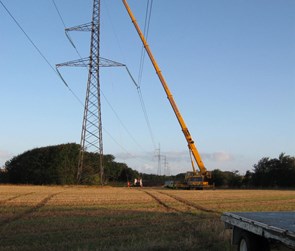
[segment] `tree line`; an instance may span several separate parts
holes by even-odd
[[[5,163],[4,170],[1,171],[0,176],[0,182],[4,183],[46,185],[50,184],[63,185],[77,184],[77,177],[78,158],[80,149],[80,145],[73,143],[64,144],[33,149],[14,157]],[[132,180],[140,175],[137,171],[130,168],[124,163],[116,162],[114,155],[104,155],[103,158],[105,183],[114,182],[124,182],[128,180]],[[96,153],[84,152],[84,164],[81,176],[81,183],[90,185],[95,184],[101,184],[98,165],[100,156]]]
[[[281,153],[278,158],[273,158],[265,157],[258,161],[258,163],[254,165],[252,171],[248,170],[244,175],[240,175],[238,171],[228,172],[223,172],[217,169],[212,171],[213,181],[216,186],[222,186],[236,188],[295,188],[295,157],[292,157],[283,153]]]
[[[54,146],[50,146],[32,149],[14,157],[5,163],[4,169],[0,169],[0,183],[25,184],[47,185],[51,184],[62,185],[71,185],[77,183],[77,177],[78,158],[80,149],[80,145],[73,143],[68,143]],[[266,157],[259,160],[257,164],[254,164],[252,171],[248,171],[242,176],[238,171],[226,172],[216,169],[212,171],[212,182],[217,187],[242,188],[295,188],[295,158],[283,153],[277,158],[270,158]],[[135,178],[142,177],[145,186],[156,186],[163,185],[166,180],[184,180],[184,174],[179,174],[175,176],[162,176],[151,174],[143,174],[129,167],[124,163],[116,162],[114,155],[103,155],[104,177],[103,183],[106,184],[122,183],[127,184],[128,181],[132,183]],[[100,156],[96,153],[85,152],[84,157],[84,165],[81,177],[81,183],[90,185],[95,184],[101,184],[100,175],[98,165]]]

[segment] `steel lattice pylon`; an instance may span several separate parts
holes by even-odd
[[[84,151],[99,152],[99,165],[101,181],[101,184],[103,184],[103,151],[102,130],[101,113],[100,92],[99,69],[99,60],[100,38],[100,0],[93,0],[93,11],[92,18],[91,27],[91,40],[90,47],[89,68],[86,94],[82,127],[82,130],[80,144],[81,148],[80,150],[78,168],[77,176],[77,180],[79,183],[82,177],[82,173],[84,162]]]
[[[89,57],[71,61],[56,65],[56,69],[64,83],[67,84],[59,72],[58,68],[64,66],[80,67],[80,66],[89,68],[88,75],[86,95],[85,102],[81,136],[78,168],[77,175],[77,182],[80,183],[83,178],[84,156],[86,151],[99,154],[99,159],[98,168],[100,172],[100,176],[101,184],[103,184],[103,176],[104,172],[103,163],[103,151],[102,128],[100,93],[100,86],[99,71],[100,67],[126,66],[123,64],[107,59],[100,57],[99,48],[100,50],[100,0],[93,0],[93,7],[92,22],[66,29],[66,34],[70,31],[91,31],[90,53]],[[73,44],[72,40],[67,35],[71,43]]]

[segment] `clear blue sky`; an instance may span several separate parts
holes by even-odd
[[[282,152],[295,156],[295,0],[214,0],[208,1],[192,0],[154,1],[148,41],[208,169],[238,170],[242,173],[250,169],[263,157],[277,157]],[[0,167],[12,157],[32,148],[71,142],[79,143],[80,138],[83,108],[41,57],[0,4],[0,95],[0,131]],[[113,154],[117,159],[140,171],[157,173],[157,165],[154,148],[140,105],[136,89],[123,68],[101,69],[101,83],[103,93],[135,140],[131,138],[114,114],[107,101],[102,97],[102,104],[104,153]],[[166,156],[172,174],[191,170],[186,141],[148,58],[146,57],[141,88],[148,113],[156,145],[160,144],[162,154]],[[79,58],[64,34],[64,28],[51,0],[34,1],[1,0],[7,7],[52,65]],[[101,56],[127,64],[134,77],[138,77],[141,46],[138,36],[120,0],[101,0]],[[55,0],[67,27],[89,22],[91,18],[92,0]],[[74,92],[84,102],[88,69],[62,68],[62,74]],[[89,33],[76,32],[71,35],[81,55],[87,57],[89,53]],[[146,1],[128,1],[141,27],[143,29]]]

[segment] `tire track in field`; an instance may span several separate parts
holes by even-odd
[[[145,193],[154,199],[157,203],[158,204],[163,207],[168,211],[174,211],[182,213],[181,212],[181,211],[170,206],[165,203],[158,198],[158,197],[151,193],[146,191],[141,191]]]
[[[11,197],[5,200],[0,201],[0,205],[3,204],[4,204],[17,198],[29,195],[34,193],[35,192],[31,192],[29,193],[22,194],[15,196]]]
[[[0,223],[0,227],[2,227],[11,223],[12,222],[16,221],[35,212],[46,205],[48,202],[50,200],[57,195],[61,193],[62,192],[57,192],[59,193],[56,193],[49,195],[46,197],[41,201],[33,207],[17,215],[4,220],[1,222]]]
[[[196,209],[201,211],[211,213],[217,214],[221,214],[223,213],[215,210],[210,209],[197,205],[196,204],[184,199],[177,196],[173,195],[163,192],[157,191],[160,193],[167,196],[172,198],[179,202],[181,202],[181,203]]]

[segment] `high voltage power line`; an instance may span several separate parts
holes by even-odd
[[[123,64],[122,66],[124,66],[128,74],[132,81],[135,85],[138,93],[140,103],[144,116],[148,129],[153,144],[154,150],[156,147],[156,145],[152,129],[147,111],[141,90],[140,85],[141,84],[137,84],[135,80],[127,66]],[[66,35],[72,45],[80,58],[81,60],[82,58],[73,40],[70,36],[68,32],[63,18],[54,0],[52,0],[54,6],[57,12],[66,31]],[[132,135],[119,117],[117,113],[111,105],[110,103],[102,91],[101,91],[104,98],[114,113],[120,123],[125,130],[135,143],[142,149],[144,149],[140,145],[135,139]],[[145,31],[148,36],[149,26],[151,15],[153,1],[148,0],[147,5],[146,15],[145,22]],[[141,70],[141,74],[142,76],[143,68],[143,64],[145,52],[144,48],[143,47],[141,54],[141,61],[140,66]],[[114,31],[117,42],[119,41],[115,31]],[[113,24],[111,22],[112,26],[113,30],[114,30]],[[108,12],[109,17],[110,19],[110,16]],[[121,50],[121,46],[119,46],[120,48]]]
[[[146,38],[146,40],[148,40],[149,30],[150,23],[152,11],[153,4],[153,0],[149,0],[147,1],[145,17],[144,30],[144,35]],[[138,78],[138,84],[141,85],[141,82],[143,73],[143,69],[146,52],[143,45],[142,45],[140,61],[140,64]]]
[[[136,140],[127,128],[120,118],[118,114],[105,95],[102,90],[100,90],[102,94],[102,95],[111,109],[115,115],[117,119],[121,125],[135,144],[145,151],[143,148]],[[63,25],[65,29],[66,33],[66,35],[72,45],[75,49],[76,52],[82,61],[83,65],[87,67],[87,64],[83,60],[73,40],[70,36],[70,35],[67,31],[69,30],[66,26],[65,22],[57,5],[54,0],[51,0],[54,6]],[[136,85],[137,89],[139,88],[139,87],[135,81],[130,71],[126,65],[122,64],[117,66],[121,66],[125,67],[126,70],[133,83]],[[144,104],[140,90],[139,89],[140,100],[145,114],[146,114],[146,110]],[[147,116],[148,115],[145,115],[145,119]],[[64,82],[66,81],[62,78]]]
[[[140,68],[139,75],[141,75],[140,79],[139,77],[137,83],[134,78],[130,72],[127,66],[125,65],[127,71],[129,75],[137,90],[138,94],[139,100],[144,117],[153,146],[154,149],[157,149],[154,136],[150,121],[146,107],[141,90],[140,85],[141,87],[141,80],[143,71],[143,64],[145,56],[145,51],[143,47],[142,46],[141,57]],[[146,9],[145,26],[145,33],[146,31],[148,36],[150,18],[151,20],[151,14],[152,10],[153,0],[148,0],[147,3]],[[115,27],[112,21],[111,16],[109,12],[107,4],[108,3],[106,0],[105,4],[107,12],[108,18],[109,16],[111,26],[119,48],[122,54],[124,59],[125,59],[125,55],[120,43],[120,41],[118,38]]]
[[[8,9],[1,0],[0,1],[0,2],[3,7],[16,24],[22,32],[26,37],[31,44],[32,44],[35,49],[43,59],[46,63],[54,72],[59,78],[61,78],[60,74],[57,72],[55,68],[51,65],[49,61],[41,51],[38,47],[33,41],[20,24]],[[63,81],[68,89],[77,100],[79,103],[83,105],[82,101],[79,98],[69,86]]]
[[[21,25],[1,0],[0,3],[11,18],[22,32],[38,53],[50,68],[59,78],[63,82],[67,88],[79,103],[84,106],[83,102],[80,99],[63,78],[58,70],[54,68],[47,58],[42,52],[36,44],[31,38]],[[124,66],[128,74],[132,81],[135,85],[139,96],[140,102],[144,115],[149,131],[152,141],[154,147],[155,149],[155,142],[151,127],[148,116],[144,101],[142,95],[140,87],[136,82],[133,77],[130,71],[126,65],[121,65]],[[104,97],[122,126],[135,143],[142,148],[138,142],[134,138],[123,123],[119,117],[115,110],[107,99],[103,93]],[[64,20],[61,14],[55,1],[51,0],[55,9],[56,10],[61,21],[66,30],[66,26]],[[122,145],[117,142],[105,128],[103,128],[105,132],[109,135],[112,140],[129,155],[135,157],[125,149]],[[79,56],[81,58],[80,54],[68,32],[66,32],[66,35],[76,52]],[[149,15],[148,22],[150,21],[150,13]],[[144,56],[141,56],[143,59],[144,61]],[[149,27],[149,24],[146,26]],[[151,9],[150,12],[151,13]]]
[[[140,101],[142,106],[142,108],[145,118],[148,128],[152,141],[154,148],[155,149],[156,149],[156,145],[152,129],[149,118],[144,101],[141,90],[140,88],[137,88],[139,96]],[[145,17],[144,32],[146,39],[148,38],[150,23],[152,11],[153,4],[153,0],[149,0],[147,1]],[[144,48],[144,46],[142,46],[140,61],[139,71],[138,78],[138,83],[139,87],[141,86],[141,82],[143,73],[143,69],[146,52]]]

